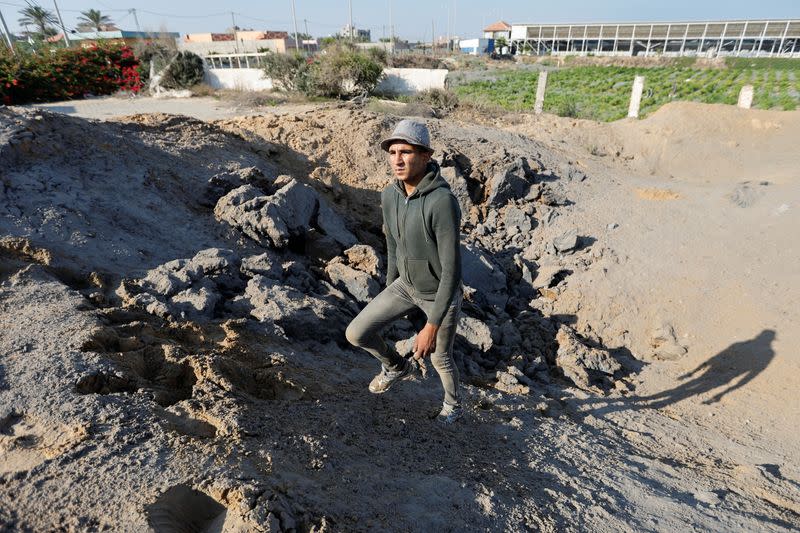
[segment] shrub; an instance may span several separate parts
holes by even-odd
[[[264,60],[265,65],[264,69],[268,77],[272,79],[273,83],[277,89],[289,92],[297,92],[309,94],[309,79],[310,63],[305,57],[300,54],[284,54],[268,53]]]
[[[9,105],[81,98],[89,94],[98,95],[111,94],[120,90],[138,92],[142,86],[138,68],[138,62],[129,46],[95,46],[83,49],[59,49],[40,54],[23,54],[13,57],[4,55],[0,57],[0,99],[4,104]]]
[[[161,83],[165,88],[178,89],[184,89],[195,85],[203,80],[204,74],[204,67],[202,58],[193,52],[186,51],[184,52],[178,52],[169,64]]]
[[[315,95],[331,97],[341,97],[371,92],[379,82],[382,76],[384,65],[375,59],[375,55],[369,52],[360,52],[348,46],[330,46],[323,55],[317,56],[311,67],[311,80],[312,90]]]
[[[382,76],[384,65],[381,61],[384,56],[379,52],[368,51],[362,52],[349,45],[330,45],[323,53],[311,58],[306,58],[299,54],[268,54],[265,60],[265,71],[278,89],[290,92],[298,92],[308,96],[343,97],[372,92]]]
[[[455,109],[459,104],[458,96],[454,93],[448,90],[434,88],[422,91],[412,97],[411,102],[425,104],[431,107],[434,111],[437,117],[443,117]]]

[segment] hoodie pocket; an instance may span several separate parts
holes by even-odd
[[[427,260],[423,259],[408,259],[409,275],[410,280],[414,288],[418,291],[424,293],[435,293],[439,285],[439,281],[433,273]]]

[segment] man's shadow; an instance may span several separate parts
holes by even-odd
[[[693,396],[703,395],[720,387],[726,387],[702,403],[707,404],[719,402],[722,397],[742,387],[751,381],[769,365],[775,354],[772,345],[776,335],[775,331],[767,329],[751,340],[734,343],[706,361],[693,370],[677,377],[681,380],[690,379],[672,389],[648,396],[630,398],[642,407],[659,408],[673,404]]]

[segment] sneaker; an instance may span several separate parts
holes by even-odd
[[[403,366],[400,370],[394,371],[388,370],[382,366],[381,371],[378,375],[375,376],[369,385],[369,391],[375,394],[380,394],[387,391],[397,382],[409,376],[412,371],[412,366],[409,361],[404,359]]]
[[[444,425],[448,425],[452,424],[464,415],[463,407],[459,406],[455,406],[445,403],[442,409],[439,413],[436,418],[437,422]]]

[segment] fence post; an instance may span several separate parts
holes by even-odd
[[[645,80],[644,76],[636,76],[634,80],[629,107],[628,114],[628,118],[638,118],[641,103],[641,99]]]
[[[543,111],[543,107],[546,89],[548,73],[547,71],[541,71],[539,74],[536,95],[534,110],[535,115],[541,114]]]
[[[742,87],[740,92],[737,104],[739,108],[746,109],[750,109],[752,105],[754,97],[754,89],[753,85],[746,85]]]

